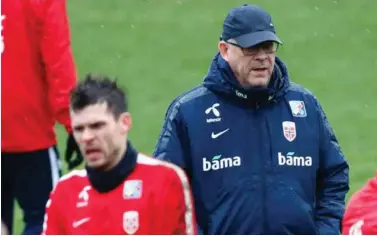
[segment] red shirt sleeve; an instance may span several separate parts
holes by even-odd
[[[352,196],[347,206],[343,220],[342,227],[342,234],[347,235],[377,235],[377,176],[370,180],[358,191]]]
[[[63,221],[64,211],[61,211],[60,204],[63,202],[59,199],[65,199],[60,195],[63,193],[60,188],[59,183],[58,184],[55,189],[51,192],[49,200],[47,202],[46,207],[46,211],[44,219],[42,235],[59,235],[66,234],[64,227]]]
[[[46,0],[45,4],[44,21],[41,42],[41,51],[46,72],[46,77],[49,89],[49,98],[55,119],[60,123],[65,126],[68,132],[71,132],[71,127],[69,115],[69,91],[75,86],[77,79],[77,74],[71,49],[70,32],[66,6],[66,0]]]
[[[185,234],[190,235],[197,234],[197,227],[195,215],[194,206],[191,190],[188,179],[186,175],[183,170],[175,166],[171,168],[175,171],[174,172],[170,180],[170,184],[166,186],[167,192],[164,203],[165,207],[164,216],[164,221],[167,225],[163,228],[167,230],[166,234],[181,235]]]

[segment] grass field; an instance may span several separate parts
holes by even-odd
[[[101,72],[117,77],[130,92],[131,111],[133,116],[133,127],[130,137],[136,147],[146,153],[151,154],[160,131],[167,106],[175,96],[201,82],[215,53],[223,19],[228,10],[232,7],[245,3],[237,0],[100,0],[68,0],[74,56],[81,77],[88,72]],[[280,1],[255,0],[250,2],[263,6],[272,14],[278,33],[284,44],[278,54],[287,64],[292,80],[305,86],[314,92],[321,102],[334,129],[351,166],[351,193],[363,185],[366,180],[375,174],[377,165],[377,1],[369,0],[288,0]],[[60,152],[64,151],[66,133],[58,126]],[[16,216],[15,234],[22,232],[22,217],[18,209]]]

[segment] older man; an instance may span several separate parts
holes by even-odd
[[[199,225],[203,233],[208,234],[340,234],[341,222],[344,212],[345,196],[349,189],[348,178],[348,165],[325,115],[318,101],[311,92],[299,85],[290,82],[285,64],[276,55],[278,47],[282,42],[275,33],[275,27],[269,13],[256,5],[245,5],[232,9],[225,19],[217,53],[212,62],[209,71],[202,84],[186,92],[174,100],[168,109],[165,122],[154,155],[163,160],[167,160],[184,168],[191,180],[196,207],[196,213]]]

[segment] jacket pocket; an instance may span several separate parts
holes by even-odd
[[[274,219],[268,221],[269,227],[272,231],[272,233],[305,234],[316,234],[315,216],[314,215],[313,202],[304,194],[302,189],[293,181],[290,183],[280,180],[275,179],[273,183],[269,184],[268,193],[266,202],[267,208],[267,219]]]

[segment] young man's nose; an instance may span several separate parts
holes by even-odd
[[[85,129],[82,134],[81,139],[82,142],[87,142],[91,141],[94,137],[94,133],[88,129]]]

